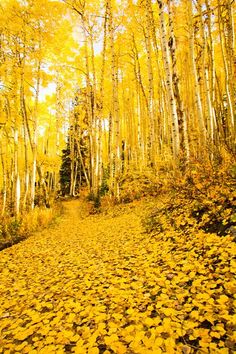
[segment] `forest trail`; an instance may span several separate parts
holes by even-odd
[[[90,215],[85,202],[78,200],[65,202],[66,212],[56,226],[37,233],[26,240],[1,252],[0,257],[0,353],[76,353],[80,354],[137,353],[188,353],[205,351],[194,351],[194,347],[211,348],[210,353],[231,353],[222,341],[222,349],[216,349],[217,342],[209,342],[214,331],[216,339],[226,334],[225,320],[230,324],[231,319],[226,309],[230,309],[231,298],[222,293],[221,282],[226,284],[226,293],[233,292],[232,285],[233,274],[229,270],[209,273],[206,268],[207,251],[200,264],[196,250],[200,248],[197,239],[189,246],[184,238],[177,243],[174,238],[159,236],[154,237],[143,232],[141,221],[146,205],[142,202],[135,202],[123,207],[116,207],[106,214]],[[233,246],[228,237],[223,240],[213,239],[217,249],[217,242],[221,242],[223,252],[230,254]],[[211,320],[214,316],[213,304],[217,307],[221,319],[218,323]],[[209,242],[205,235],[199,242]],[[218,327],[210,328],[212,323],[217,323]],[[217,295],[211,299],[212,294]]]

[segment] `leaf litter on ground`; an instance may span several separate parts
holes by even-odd
[[[180,353],[215,353],[230,354],[235,352],[236,328],[235,302],[236,286],[235,278],[236,264],[234,257],[236,248],[232,235],[222,237],[199,230],[195,233],[185,233],[171,228],[162,232],[146,233],[140,221],[158,201],[147,199],[122,206],[118,206],[97,215],[90,215],[85,202],[78,200],[65,203],[67,212],[61,222],[53,228],[37,233],[25,241],[1,252],[0,259],[0,353],[51,353],[104,354],[115,353],[119,354]]]

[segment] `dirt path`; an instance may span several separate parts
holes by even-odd
[[[46,353],[108,354],[113,353],[123,354],[196,353],[231,353],[234,344],[231,338],[226,336],[226,331],[231,335],[232,327],[226,328],[225,322],[233,326],[233,318],[230,313],[232,297],[235,290],[232,280],[234,276],[227,267],[225,271],[222,267],[211,269],[207,260],[217,253],[220,244],[219,258],[223,251],[224,259],[230,259],[233,245],[229,238],[220,239],[216,236],[210,239],[204,235],[187,239],[174,234],[154,237],[143,233],[140,218],[144,211],[144,205],[140,203],[112,210],[106,215],[89,215],[85,203],[78,201],[65,202],[66,212],[62,219],[55,227],[36,234],[23,242],[1,252],[0,257],[0,353]],[[198,253],[203,244],[205,254]],[[212,243],[215,249],[208,247]]]
[[[104,307],[111,297],[117,297],[113,304],[109,303],[109,307],[117,308],[125,303],[129,303],[129,296],[135,301],[135,294],[136,290],[131,288],[132,277],[136,277],[134,257],[130,252],[135,252],[136,245],[134,239],[141,231],[139,218],[134,212],[116,217],[106,216],[88,216],[86,207],[81,201],[72,201],[65,204],[66,212],[60,223],[54,228],[36,234],[23,242],[1,252],[0,257],[0,316],[1,320],[0,325],[1,332],[0,345],[0,352],[6,354],[10,348],[14,352],[31,353],[33,349],[45,348],[43,352],[47,353],[51,351],[70,351],[70,343],[78,342],[78,337],[73,338],[78,332],[79,325],[94,328],[93,317],[100,315],[103,320],[111,316]],[[120,276],[127,276],[122,287],[118,287]]]

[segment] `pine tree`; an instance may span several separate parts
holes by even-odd
[[[62,150],[62,162],[60,170],[60,179],[61,193],[63,196],[68,195],[69,195],[70,190],[71,170],[71,166],[70,149],[69,142],[68,140],[66,148]]]
[[[71,127],[69,133],[66,148],[62,150],[62,162],[60,170],[60,179],[61,193],[64,197],[66,195],[74,196],[78,195],[82,186],[88,185],[88,179],[86,167],[87,150],[88,150],[86,139],[78,137],[79,128],[76,123],[75,127]]]

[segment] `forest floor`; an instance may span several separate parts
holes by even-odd
[[[37,233],[22,242],[2,251],[0,255],[0,353],[51,353],[104,354],[113,353],[122,354],[141,353],[145,354],[174,353],[235,353],[235,342],[236,316],[233,312],[235,305],[235,276],[236,264],[232,256],[235,252],[235,243],[230,236],[222,237],[200,231],[195,235],[181,233],[176,231],[156,233],[146,233],[141,221],[154,205],[156,201],[145,200],[115,207],[96,215],[90,215],[88,204],[80,200],[64,202],[65,212],[57,224],[50,228]]]

